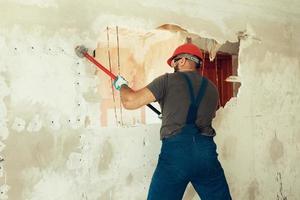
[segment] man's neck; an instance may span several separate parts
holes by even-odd
[[[182,72],[189,72],[196,71],[196,69],[192,69],[188,68],[190,69],[180,69],[177,71]]]

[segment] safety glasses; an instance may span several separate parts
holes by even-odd
[[[181,57],[177,57],[173,59],[173,61],[174,63],[180,60],[181,59],[183,58]]]

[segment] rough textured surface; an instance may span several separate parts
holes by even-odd
[[[115,127],[113,122],[109,128],[100,127],[101,108],[104,104],[106,96],[110,96],[109,90],[101,90],[110,83],[94,67],[75,55],[74,47],[81,44],[100,51],[96,58],[107,59],[104,51],[106,44],[105,26],[120,26],[121,32],[122,65],[132,64],[130,71],[122,69],[126,78],[134,83],[137,88],[148,82],[153,78],[169,70],[165,62],[175,46],[183,42],[186,31],[204,37],[216,39],[220,44],[227,40],[236,42],[240,37],[239,65],[238,72],[242,83],[237,98],[233,98],[225,107],[219,110],[214,122],[218,134],[216,138],[219,153],[234,200],[264,200],[268,199],[287,200],[299,200],[300,177],[300,88],[300,49],[300,22],[299,1],[290,0],[286,1],[212,1],[208,2],[184,0],[168,1],[98,1],[94,0],[86,1],[31,0],[26,2],[18,0],[9,1],[3,0],[0,4],[0,132],[1,140],[0,145],[1,157],[5,159],[0,164],[0,199],[24,200],[65,199],[118,200],[125,199],[136,200],[145,199],[151,176],[155,166],[159,149],[159,125],[139,125],[138,117],[140,111],[123,113],[126,126],[136,125],[137,127]],[[154,29],[167,23],[180,25],[178,29],[170,31]],[[189,186],[185,196],[185,200],[198,199],[193,190]],[[150,122],[157,122],[149,111],[144,111]],[[114,121],[112,109],[107,115],[109,120]],[[142,80],[136,75],[142,72]]]

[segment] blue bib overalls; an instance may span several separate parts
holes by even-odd
[[[188,112],[185,125],[180,132],[173,136],[162,140],[162,145],[157,166],[152,178],[150,186],[147,200],[181,200],[187,185],[190,181],[191,183],[202,200],[231,200],[231,197],[224,173],[220,163],[218,160],[216,150],[216,145],[212,137],[202,135],[195,124],[198,108],[204,95],[207,83],[207,79],[203,77],[197,97],[195,100],[192,84],[188,77],[183,73],[181,73],[186,81],[189,89],[191,103]]]

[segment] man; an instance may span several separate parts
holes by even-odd
[[[162,124],[160,133],[162,145],[157,166],[152,179],[147,200],[181,200],[188,183],[191,182],[196,191],[202,200],[230,200],[231,198],[229,190],[223,170],[217,157],[216,148],[213,138],[216,134],[211,125],[213,119],[218,105],[218,91],[214,84],[206,78],[201,76],[197,71],[203,61],[203,55],[200,49],[193,44],[188,43],[178,47],[174,52],[167,62],[174,69],[175,73],[165,74],[155,79],[146,87],[136,91],[129,88],[125,79],[119,75],[114,82],[115,89],[120,90],[122,103],[126,109],[136,109],[151,102],[158,101],[161,107],[162,113]]]

